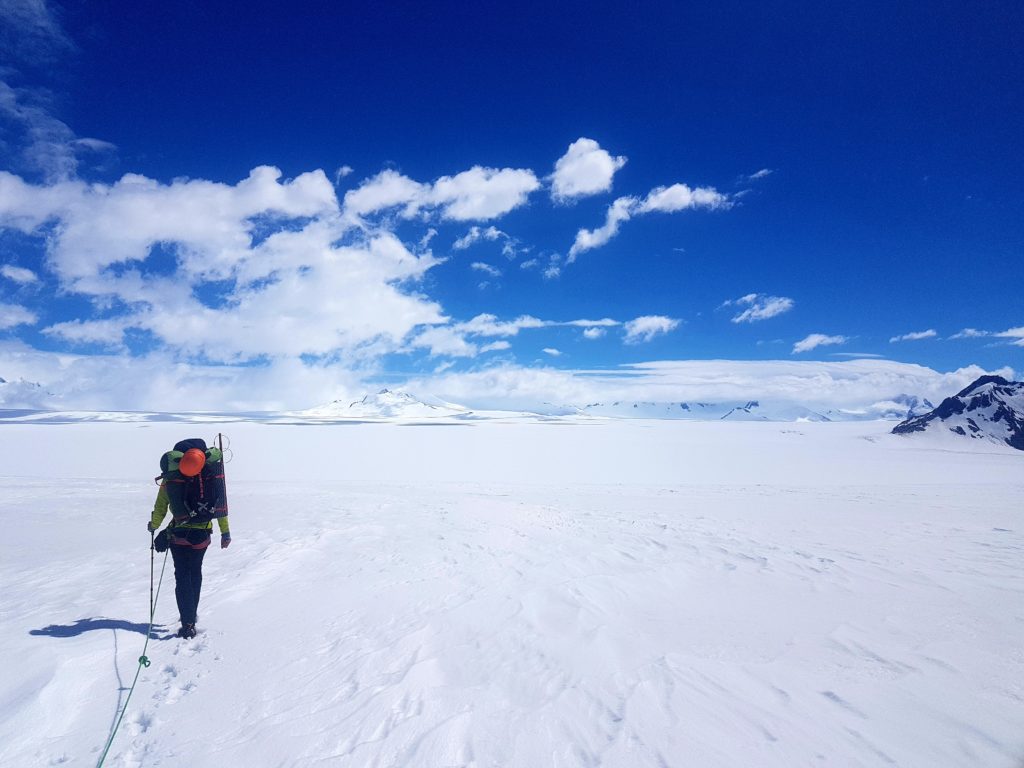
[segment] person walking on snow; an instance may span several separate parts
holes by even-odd
[[[205,553],[211,542],[212,518],[197,522],[187,515],[179,515],[172,509],[172,521],[168,527],[167,533],[174,564],[176,601],[180,616],[181,626],[177,633],[178,637],[191,638],[196,636],[197,613],[202,583],[202,563]],[[216,448],[203,449],[192,447],[185,451],[168,452],[167,456],[177,455],[177,466],[175,472],[173,457],[169,469],[159,478],[161,482],[147,530],[152,533],[159,528],[172,505],[168,490],[168,483],[187,483],[193,479],[202,480],[204,466],[222,461],[221,451]],[[216,517],[220,533],[220,545],[223,550],[231,544],[226,506]]]

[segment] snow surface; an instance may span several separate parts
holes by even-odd
[[[144,525],[153,502],[158,456],[179,438],[227,433],[233,452],[228,468],[233,545],[207,552],[199,637],[188,642],[167,637],[177,620],[169,565],[157,611],[158,631],[107,766],[736,766],[975,766],[1019,768],[1024,760],[1024,509],[1024,461],[1018,450],[949,436],[891,436],[889,422],[799,424],[612,420],[416,425],[389,423],[296,424],[217,421],[208,424],[109,420],[0,424],[0,485],[3,489],[0,591],[0,766],[95,765],[136,669],[146,634],[150,554]]]

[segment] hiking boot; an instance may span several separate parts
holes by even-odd
[[[196,635],[195,623],[183,623],[177,634],[178,637],[187,639],[194,638]]]

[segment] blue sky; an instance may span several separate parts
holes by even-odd
[[[241,16],[235,3],[95,4],[5,0],[0,51],[0,377],[40,383],[63,403],[110,407],[297,407],[391,383],[477,403],[733,394],[740,369],[751,393],[828,400],[883,399],[907,388],[938,395],[981,371],[1024,369],[1024,149],[1024,14],[1015,3],[957,4],[729,4],[528,4],[471,8],[418,3],[261,5]],[[183,376],[203,384],[204,398],[184,400],[175,385]],[[22,388],[3,397],[8,408],[41,397]],[[652,375],[651,362],[675,364],[670,379]]]

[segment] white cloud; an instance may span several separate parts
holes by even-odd
[[[183,363],[171,355],[159,352],[133,357],[126,355],[80,355],[37,351],[19,342],[0,342],[0,357],[3,361],[5,379],[44,383],[44,392],[55,393],[28,401],[4,400],[4,407],[42,407],[99,410],[150,410],[170,412],[185,412],[201,410],[231,411],[278,410],[303,408],[337,399],[357,399],[367,392],[359,377],[374,374],[374,369],[354,370],[340,364],[310,363],[291,358],[275,359],[264,365],[240,366]]]
[[[1015,380],[1013,369],[987,370],[974,365],[943,373],[922,366],[886,360],[843,361],[732,361],[724,360],[658,361],[599,370],[560,370],[544,367],[522,367],[506,363],[463,372],[453,371],[449,362],[440,363],[432,375],[411,378],[395,386],[476,408],[538,409],[551,402],[582,404],[618,400],[653,401],[700,400],[710,402],[757,399],[797,402],[812,407],[855,407],[909,393],[939,402],[989,372]],[[8,381],[42,382],[44,391],[58,394],[24,401],[8,389],[0,393],[4,407],[56,407],[68,409],[187,411],[203,410],[230,411],[298,409],[338,399],[357,399],[372,389],[376,368],[353,369],[339,362],[307,363],[291,358],[274,359],[264,366],[189,365],[161,352],[137,358],[124,355],[77,355],[37,351],[20,342],[0,341],[0,355]],[[181,388],[184,379],[192,386]]]
[[[541,185],[532,171],[521,169],[495,169],[475,166],[468,170],[453,176],[443,176],[431,184],[417,182],[393,170],[388,169],[365,181],[357,188],[346,193],[344,200],[344,212],[350,216],[361,217],[395,208],[401,208],[400,215],[406,218],[413,218],[422,211],[427,212],[438,210],[441,218],[458,221],[494,219],[526,204],[528,195]]]
[[[255,216],[307,217],[328,215],[338,210],[333,188],[322,171],[307,173],[281,184],[279,169],[265,166],[253,169],[249,176],[234,186],[202,180],[177,180],[168,185],[131,173],[112,185],[65,181],[43,186],[28,185],[18,177],[0,171],[0,224],[30,232],[53,220],[60,222],[49,253],[59,278],[86,293],[91,281],[110,265],[146,261],[152,247],[161,243],[176,243],[181,267],[188,275],[225,279],[239,263],[252,255],[250,249]]]
[[[446,325],[428,328],[419,333],[411,340],[409,347],[413,349],[427,348],[432,356],[466,357],[475,357],[479,351],[477,346],[466,340],[464,333]]]
[[[62,28],[46,0],[3,0],[0,4],[0,45],[9,56],[35,64],[51,63],[63,54],[74,50],[75,46]]]
[[[336,169],[334,176],[334,181],[335,185],[340,184],[341,180],[352,174],[355,170],[350,166],[344,165]]]
[[[627,344],[633,344],[650,341],[656,336],[670,332],[679,326],[681,321],[663,316],[641,316],[624,324],[626,333],[625,340]]]
[[[600,338],[606,335],[607,332],[605,328],[597,327],[590,327],[583,330],[583,335],[586,339],[593,340]]]
[[[612,156],[595,141],[588,138],[582,137],[570,145],[566,153],[556,163],[552,181],[551,195],[554,200],[562,202],[611,190],[614,174],[626,164],[625,156]]]
[[[0,302],[0,330],[5,330],[22,325],[33,325],[37,322],[38,318],[35,313],[19,305]]]
[[[470,265],[473,270],[482,272],[493,277],[500,277],[502,274],[501,270],[489,264],[481,262],[474,262]]]
[[[588,328],[607,328],[622,325],[622,323],[610,318],[603,318],[599,320],[582,319],[570,321],[561,324],[569,326]]]
[[[483,353],[493,351],[502,351],[510,349],[512,345],[507,341],[499,340],[480,346],[480,352]]]
[[[466,235],[456,240],[453,244],[453,249],[458,250],[463,250],[482,240],[495,241],[506,234],[492,226],[485,228],[477,226],[472,226]]]
[[[1012,344],[1018,346],[1024,346],[1024,327],[1016,327],[1000,332],[992,332],[970,328],[966,328],[948,338],[950,339],[981,338],[987,337],[1006,338],[1015,339]]]
[[[736,306],[745,306],[746,308],[730,320],[734,323],[751,323],[772,318],[782,314],[792,309],[795,303],[791,298],[752,293],[735,300],[725,301],[721,307]]]
[[[469,335],[490,336],[517,336],[520,330],[547,327],[550,323],[528,315],[521,316],[513,321],[500,321],[494,314],[479,314],[467,322],[459,323],[455,326],[458,331]]]
[[[712,210],[729,208],[732,204],[727,196],[710,187],[692,188],[685,184],[678,183],[667,187],[656,187],[642,200],[629,196],[617,198],[607,210],[605,223],[595,230],[579,229],[570,250],[566,263],[573,263],[580,253],[605,245],[618,233],[621,224],[636,216],[655,212],[670,213],[688,209],[707,209]]]
[[[892,337],[889,341],[892,343],[906,341],[922,340],[931,338],[935,338],[938,334],[934,329],[929,329],[921,332],[912,332]]]
[[[107,348],[118,349],[123,348],[123,337],[126,330],[131,321],[126,318],[85,321],[79,320],[65,321],[45,328],[43,332],[48,335],[55,336],[74,343],[90,343],[99,344]]]
[[[404,207],[403,215],[410,217],[414,216],[422,205],[428,193],[429,186],[419,183],[391,169],[386,169],[374,176],[365,180],[355,189],[348,191],[344,197],[344,209],[346,213],[363,216],[400,206]]]
[[[430,197],[430,202],[442,206],[442,218],[461,221],[470,220],[488,220],[505,214],[525,204],[529,194],[539,188],[540,184],[533,172],[528,170],[506,168],[501,170],[475,166],[469,170],[451,177],[442,177],[435,182]]]
[[[835,345],[846,343],[850,338],[840,335],[835,335],[831,336],[818,333],[814,333],[809,335],[802,340],[794,344],[792,352],[794,354],[810,351],[820,346]]]
[[[38,282],[39,278],[34,271],[28,269],[11,265],[3,265],[0,269],[0,275],[12,281],[23,285]]]
[[[966,328],[948,338],[952,339],[975,338],[986,337],[992,335],[987,331],[979,330],[972,328]]]
[[[667,187],[658,187],[652,190],[645,199],[637,208],[637,213],[660,212],[670,213],[688,209],[703,208],[712,210],[731,207],[727,196],[710,187],[704,187],[692,188],[685,184],[678,183]]]
[[[555,348],[543,348],[543,352],[548,355],[554,357],[558,357],[562,355],[561,351]]]
[[[747,181],[754,181],[759,180],[765,178],[775,172],[771,169],[763,168],[752,174],[747,177]]]
[[[280,356],[341,354],[359,360],[400,349],[419,326],[447,323],[438,304],[415,292],[413,284],[438,262],[428,253],[415,255],[389,231],[346,232],[330,182],[320,170],[282,183],[278,170],[263,166],[235,186],[200,180],[180,180],[167,185],[133,174],[110,186],[67,182],[35,187],[10,174],[0,173],[0,224],[38,233],[45,223],[57,222],[49,235],[49,262],[67,291],[93,297],[99,306],[121,306],[121,314],[101,319],[79,318],[49,327],[48,334],[73,341],[95,341],[108,331],[137,329],[186,357],[204,356],[213,361],[241,361]],[[219,299],[200,300],[205,286],[215,281],[228,283],[218,287]],[[165,249],[164,264],[152,252],[157,244]],[[258,228],[269,227],[272,234],[259,241]]]
[[[1009,338],[1016,340],[1010,343],[1016,346],[1024,346],[1024,326],[1009,329],[1005,331],[996,333],[994,335],[1001,338]]]
[[[418,244],[420,250],[426,250],[433,239],[438,234],[437,230],[431,227],[424,234],[421,238]]]
[[[14,88],[0,80],[0,124],[4,128],[6,149],[12,159],[12,166],[34,176],[40,176],[50,181],[56,181],[71,178],[79,167],[79,156],[83,153],[105,152],[114,148],[110,143],[94,139],[77,137],[65,123],[52,115],[45,92]]]
[[[841,361],[744,361],[710,360],[649,362],[605,370],[571,370],[503,364],[465,372],[449,371],[446,375],[412,379],[405,384],[411,391],[428,392],[444,400],[478,408],[538,409],[551,402],[578,404],[616,401],[693,401],[718,402],[756,399],[793,402],[816,408],[856,408],[907,392],[936,402],[959,391],[985,373],[994,373],[1013,379],[1015,374],[1009,367],[990,372],[975,365],[944,373],[922,366],[886,360],[859,360]]]
[[[580,229],[577,233],[575,240],[570,249],[566,263],[573,263],[578,254],[604,245],[618,233],[620,225],[631,218],[638,203],[637,199],[633,197],[620,197],[608,208],[605,224],[595,230]]]

